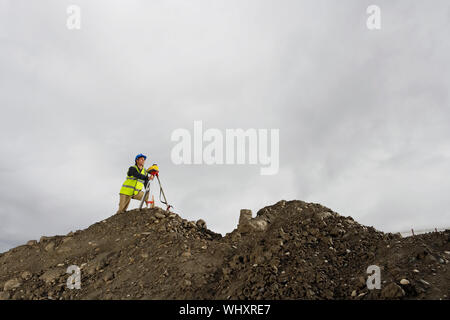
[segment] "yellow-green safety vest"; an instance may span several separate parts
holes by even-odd
[[[127,176],[127,177],[120,190],[120,194],[122,194],[130,196],[137,195],[144,187],[144,180],[131,176]],[[141,171],[136,165],[132,166],[137,169],[137,171],[144,175],[148,174],[147,173],[144,167],[143,167]]]

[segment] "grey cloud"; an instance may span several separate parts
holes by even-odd
[[[82,10],[82,29],[68,32],[65,25],[67,2],[42,1],[38,3],[3,1],[0,8],[0,101],[2,120],[0,139],[2,154],[0,161],[0,251],[45,234],[59,234],[83,228],[114,213],[118,203],[118,190],[134,155],[141,152],[150,154],[148,162],[160,164],[162,183],[177,212],[189,219],[204,218],[210,228],[223,234],[235,228],[241,207],[255,210],[284,198],[317,202],[383,231],[394,231],[448,225],[450,215],[447,211],[449,184],[445,182],[450,154],[448,119],[449,57],[450,46],[448,35],[450,5],[446,2],[377,1],[382,11],[382,30],[370,32],[365,26],[367,4],[356,1],[339,2],[325,1],[154,1],[129,1],[126,6],[114,1],[77,1]],[[280,128],[280,172],[273,176],[259,176],[259,166],[172,165],[170,135],[177,127],[192,130],[194,120],[202,120],[205,128],[249,128]]]

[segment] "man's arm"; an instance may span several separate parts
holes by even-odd
[[[138,170],[134,167],[133,166],[129,168],[128,172],[128,176],[132,176],[139,179],[144,180],[146,182],[148,179],[147,175],[144,175],[138,172]]]

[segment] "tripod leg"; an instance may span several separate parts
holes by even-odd
[[[146,187],[145,186],[145,191],[140,203],[139,208],[140,209],[142,209],[146,197],[149,192],[150,186],[150,181],[148,181]]]
[[[171,207],[167,202],[167,200],[162,187],[160,181],[158,174],[157,176],[158,181],[160,188],[160,195],[162,194],[164,198],[164,202],[163,202],[167,207],[167,209],[166,209],[168,212]]]

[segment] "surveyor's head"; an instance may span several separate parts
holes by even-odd
[[[140,167],[144,166],[145,160],[146,160],[146,156],[142,154],[138,154],[135,158],[135,163]]]

